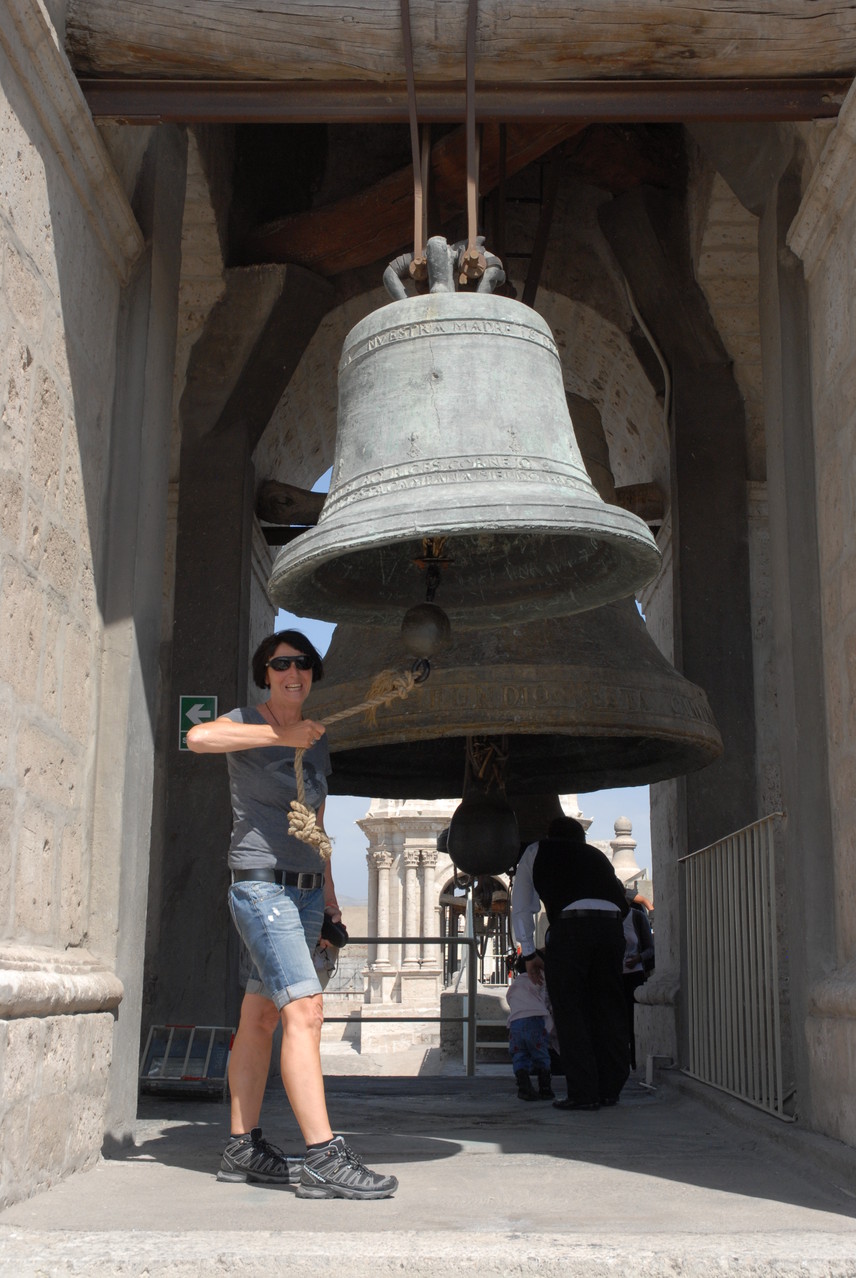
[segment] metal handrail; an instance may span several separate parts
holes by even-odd
[[[363,937],[349,937],[348,944],[353,945],[404,944],[411,942],[440,945],[457,944],[467,947],[467,991],[464,996],[465,1012],[462,1016],[437,1015],[401,1016],[372,1016],[372,1023],[444,1023],[459,1023],[465,1026],[464,1052],[466,1077],[473,1077],[475,1072],[476,1039],[477,961],[476,938],[470,935],[451,935],[434,937],[381,936]],[[324,1016],[325,1023],[349,1023],[353,1018],[349,1016]]]

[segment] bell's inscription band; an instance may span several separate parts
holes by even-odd
[[[547,679],[537,683],[526,683],[506,667],[489,686],[474,681],[470,670],[457,682],[452,672],[437,670],[431,677],[445,682],[426,685],[405,704],[397,701],[379,713],[373,743],[382,744],[385,739],[399,740],[403,721],[408,720],[409,731],[413,732],[413,705],[418,705],[421,713],[437,716],[431,720],[432,733],[438,726],[464,728],[461,716],[495,714],[497,720],[481,727],[484,732],[500,731],[517,726],[512,717],[515,711],[538,710],[538,719],[528,721],[539,732],[547,732],[573,724],[573,735],[582,735],[593,727],[625,726],[628,734],[638,731],[640,715],[645,730],[655,734],[658,728],[670,737],[685,733],[692,724],[716,730],[712,714],[702,690],[695,696],[676,691],[666,696],[660,683],[647,686],[631,683],[603,685],[603,667],[575,671],[573,679]],[[337,727],[337,748],[349,748],[348,724]],[[324,701],[319,701],[319,714],[330,713]],[[348,695],[356,698],[358,689]]]
[[[540,483],[558,487],[574,486],[576,504],[580,504],[579,486],[590,482],[584,468],[553,459],[508,455],[480,455],[459,457],[434,457],[403,464],[387,466],[363,473],[337,485],[334,477],[320,522],[326,522],[333,512],[359,501],[375,502],[377,498],[404,490],[451,483],[462,483],[507,481],[511,477],[514,482]],[[602,508],[602,504],[592,487],[591,502],[593,509]]]
[[[603,679],[603,669],[592,669],[590,683],[578,674],[574,681],[525,685],[518,680],[500,678],[489,687],[467,683],[426,686],[424,693],[429,710],[440,715],[451,712],[492,710],[503,712],[533,708],[544,710],[551,708],[574,713],[575,733],[584,725],[584,720],[575,716],[588,716],[596,723],[599,717],[644,715],[646,724],[653,732],[659,720],[673,733],[681,729],[680,720],[713,726],[713,718],[706,700],[701,692],[697,698],[681,694],[673,694],[664,700],[662,687],[596,686],[596,681]],[[407,709],[398,705],[384,712],[384,716],[407,715]],[[548,718],[538,721],[538,731],[546,730],[552,726]],[[383,728],[379,716],[378,727]]]
[[[550,335],[528,325],[507,321],[465,318],[451,319],[422,320],[389,328],[368,337],[343,350],[339,366],[340,372],[373,351],[404,341],[447,336],[493,336],[521,340],[533,344],[550,353],[560,363],[555,343]]]

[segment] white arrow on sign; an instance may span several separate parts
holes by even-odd
[[[202,703],[197,703],[186,712],[186,718],[195,725],[198,725],[202,720],[211,718],[211,711],[204,709]]]

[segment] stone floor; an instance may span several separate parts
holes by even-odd
[[[140,1103],[136,1147],[0,1214],[0,1274],[23,1278],[38,1275],[134,1276],[215,1274],[312,1276],[332,1272],[381,1278],[394,1275],[583,1275],[587,1278],[732,1275],[856,1276],[856,1151],[774,1119],[673,1074],[657,1075],[654,1091],[632,1078],[616,1109],[574,1114],[518,1101],[509,1066],[481,1066],[473,1079],[464,1077],[460,1062],[429,1054],[423,1074],[335,1074],[328,1055],[328,1097],[332,1121],[371,1165],[399,1176],[399,1192],[390,1200],[366,1203],[297,1201],[292,1190],[220,1184],[214,1178],[228,1117],[223,1102],[145,1098]],[[278,1087],[270,1090],[265,1105],[265,1134],[286,1148],[298,1148],[295,1124]],[[396,1052],[400,1068],[414,1064]]]

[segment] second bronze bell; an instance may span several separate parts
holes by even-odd
[[[462,793],[467,738],[474,735],[508,735],[507,795],[578,792],[661,781],[701,768],[719,756],[723,745],[704,691],[680,675],[655,646],[631,597],[583,614],[479,631],[453,631],[452,640],[433,667],[430,679],[406,699],[380,709],[373,727],[357,716],[331,725],[329,737],[333,760],[332,792],[395,798],[457,797]],[[313,711],[320,719],[344,705],[359,704],[378,669],[408,664],[394,631],[343,624],[338,625],[325,661],[325,678],[313,692]]]

